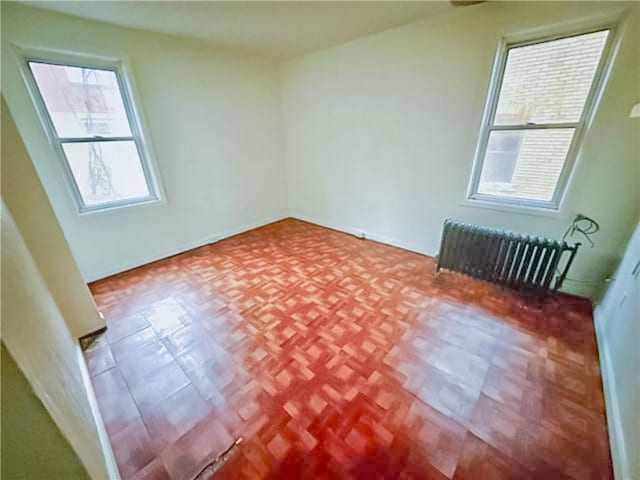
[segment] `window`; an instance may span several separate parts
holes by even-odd
[[[485,124],[482,129],[470,189],[470,199],[500,203],[557,209],[564,190],[583,128],[590,113],[591,102],[602,71],[607,43],[611,35],[610,28],[587,33],[542,41],[506,45],[499,57],[488,101]]]
[[[145,158],[140,131],[119,70],[114,67],[101,67],[56,63],[27,59],[28,72],[37,90],[37,99],[45,125],[63,159],[80,212],[92,211],[147,202],[159,199],[149,165]]]

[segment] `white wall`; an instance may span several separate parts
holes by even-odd
[[[58,309],[64,317],[69,330],[75,338],[94,332],[104,327],[105,323],[100,317],[88,288],[81,275],[35,170],[2,96],[2,170],[1,189],[3,202],[10,211],[26,245],[51,293]]]
[[[2,399],[1,466],[0,474],[2,478],[18,480],[56,478],[63,479],[86,480],[90,478],[84,466],[39,399],[35,395],[31,386],[4,345],[0,343],[1,347],[0,358],[2,375],[1,382],[4,395]]]
[[[104,326],[104,322],[99,318],[87,286],[83,282],[17,131],[15,123],[2,100],[2,159],[1,296],[2,340],[47,410],[75,451],[92,478],[117,478],[117,471],[106,433],[87,374],[77,337]],[[30,461],[26,451],[23,461]],[[12,395],[6,390],[3,395]]]
[[[290,215],[348,231],[361,230],[378,239],[431,255],[437,254],[443,220],[448,216],[473,223],[560,239],[570,220],[579,212],[599,220],[602,230],[595,236],[596,248],[582,247],[570,276],[583,279],[596,279],[612,270],[638,216],[640,201],[640,148],[637,123],[627,117],[632,104],[640,100],[639,22],[637,4],[634,17],[629,20],[608,87],[591,131],[587,135],[564,205],[558,216],[545,216],[468,206],[464,202],[489,83],[492,64],[501,37],[506,36],[617,11],[633,4],[578,2],[491,2],[455,9],[451,12],[294,59],[282,65],[283,109]],[[566,291],[594,296],[598,289],[595,285],[566,282]]]
[[[348,230],[364,230],[371,237],[431,255],[437,252],[442,222],[446,217],[559,239],[576,212],[593,216],[603,228],[595,237],[597,248],[582,247],[570,277],[595,281],[612,270],[637,217],[640,200],[640,145],[635,122],[627,118],[630,106],[640,98],[638,5],[627,26],[611,77],[592,129],[588,133],[562,209],[556,217],[468,206],[464,201],[494,56],[500,37],[626,9],[632,3],[558,2],[492,2],[466,7],[288,61],[279,68],[259,59],[168,36],[132,30],[2,2],[2,89],[85,280],[90,280],[163,257],[219,237],[289,215]],[[79,216],[20,76],[11,43],[127,58],[132,68],[140,107],[144,114],[168,199],[165,204]],[[567,291],[596,296],[600,286],[566,281]]]
[[[2,1],[2,90],[82,273],[88,281],[199,245],[212,238],[239,231],[286,216],[286,191],[280,117],[279,74],[275,65],[253,57],[217,50],[199,43],[162,35],[132,30],[44,11]],[[167,196],[167,204],[131,208],[82,216],[77,214],[58,162],[48,142],[18,70],[17,58],[11,43],[25,46],[50,48],[127,59],[132,67],[138,103],[147,121],[148,131]]]
[[[26,246],[8,210],[3,201],[2,206],[2,340],[47,410],[81,460],[90,476],[95,479],[115,478],[109,472],[98,429],[81,373],[81,357],[78,343],[72,336],[50,292]],[[5,391],[3,395],[12,395]]]
[[[640,270],[634,271],[640,263],[640,223],[638,223],[621,262],[607,291],[594,313],[599,343],[603,379],[606,398],[607,414],[614,465],[617,478],[624,479],[633,479],[640,478]]]

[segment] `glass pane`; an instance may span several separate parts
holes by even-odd
[[[131,136],[131,132],[116,76],[113,71],[30,62],[30,67],[59,137]]]
[[[526,46],[513,48],[509,50],[494,122],[498,125],[520,125],[531,123],[575,122],[580,119],[609,31],[607,30]]]
[[[478,193],[505,197],[545,201],[551,201],[563,167],[574,133],[574,128],[559,129],[492,131],[489,137],[478,188]]]
[[[108,142],[64,143],[63,147],[68,163],[85,205],[92,206],[126,200],[145,198],[150,195],[135,142],[131,141],[112,141]]]

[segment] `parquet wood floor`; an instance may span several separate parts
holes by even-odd
[[[434,259],[289,219],[97,282],[90,286],[109,329],[86,353],[86,360],[122,476],[126,479],[188,479],[241,435],[244,440],[215,479],[599,479],[612,477],[597,350],[589,301],[562,294],[538,302],[485,283],[447,272],[434,279]]]

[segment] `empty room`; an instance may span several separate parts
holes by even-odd
[[[8,480],[221,480],[225,479],[640,480],[640,3],[628,1],[5,1],[1,1],[1,289],[1,478]]]

